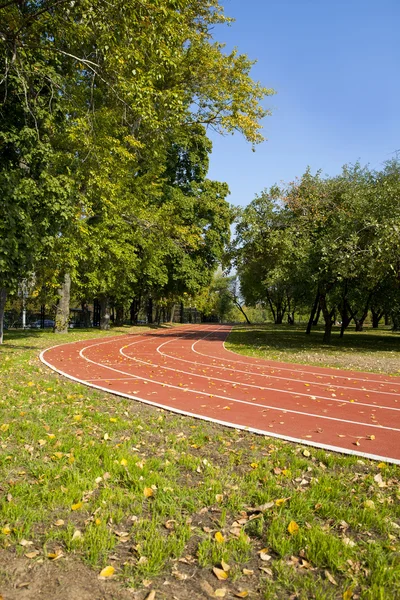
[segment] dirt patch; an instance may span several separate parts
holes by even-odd
[[[123,588],[117,580],[103,581],[98,579],[98,574],[82,563],[69,557],[63,558],[55,562],[48,561],[38,562],[19,557],[10,551],[0,550],[0,597],[4,600],[63,600],[131,600],[135,597],[132,592]]]

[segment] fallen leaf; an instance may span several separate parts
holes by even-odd
[[[40,552],[36,550],[24,554],[24,556],[30,559],[32,559],[38,556],[40,553]]]
[[[271,560],[271,556],[268,553],[264,552],[259,552],[259,556],[262,561],[266,562],[270,560]]]
[[[351,588],[348,588],[343,594],[343,600],[351,600],[351,599],[353,596],[353,592]]]
[[[206,593],[209,597],[214,598],[214,591],[212,587],[207,581],[203,580],[200,584],[201,589]]]
[[[83,505],[83,502],[79,502],[75,504],[74,503],[71,507],[71,510],[74,511],[81,509]]]
[[[156,596],[156,593],[153,589],[146,598],[145,600],[154,600]]]
[[[228,572],[230,569],[231,568],[229,564],[227,564],[222,558],[221,563],[222,569],[226,572]]]
[[[292,535],[298,532],[299,530],[299,526],[295,521],[291,521],[288,526],[288,532]]]
[[[32,541],[28,541],[28,540],[23,539],[18,543],[22,546],[25,547],[33,545],[33,542]]]
[[[113,566],[105,566],[107,567],[103,568],[99,575],[99,578],[103,579],[109,578],[113,576],[115,572],[115,570]]]
[[[243,570],[242,571],[244,575],[250,576],[254,574],[254,571],[250,569],[243,568]]]
[[[325,570],[324,572],[325,576],[332,584],[336,586],[338,585],[336,581],[333,576],[328,572],[330,571]]]
[[[371,434],[373,435],[369,435],[365,438],[368,440],[372,440],[371,441],[375,440],[375,435]]]
[[[54,525],[58,527],[59,527],[64,525],[64,521],[63,519],[59,519],[54,522]]]
[[[303,456],[308,457],[312,456],[311,455],[311,454],[306,448],[303,452]]]
[[[248,597],[249,593],[247,590],[245,590],[235,593],[235,597],[241,598],[245,598]]]
[[[224,588],[218,588],[220,589],[216,589],[214,593],[214,597],[219,598],[224,598],[226,595],[227,590]]]
[[[127,466],[128,462],[126,459],[121,459],[120,464],[123,466]]]
[[[146,487],[143,492],[145,497],[148,498],[154,495],[154,492],[152,488]]]
[[[63,557],[63,554],[61,550],[58,550],[54,553],[48,553],[47,556],[50,560],[55,561]]]
[[[222,569],[215,567],[213,567],[213,572],[219,581],[220,580],[226,580],[228,577],[228,573],[227,573]]]
[[[226,540],[225,539],[221,532],[217,531],[219,532],[216,532],[214,537],[217,542],[218,543],[222,543]]]
[[[216,494],[215,499],[216,497],[216,502],[221,503],[223,500],[223,494]]]

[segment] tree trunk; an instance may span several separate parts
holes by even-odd
[[[390,315],[387,313],[385,313],[384,318],[384,322],[385,326],[388,326],[390,323]]]
[[[346,330],[349,325],[351,321],[351,317],[349,316],[348,311],[347,301],[345,300],[344,299],[340,312],[342,321],[340,334],[340,338],[343,338],[345,330]]]
[[[182,301],[180,304],[180,323],[183,324],[184,322],[184,305]]]
[[[321,312],[321,308],[318,304],[317,311],[317,312],[312,324],[314,325],[312,326],[317,326],[318,324]]]
[[[248,318],[243,308],[240,303],[236,300],[234,298],[234,302],[244,316],[246,321],[248,325],[252,325],[252,324]]]
[[[109,302],[107,296],[102,295],[99,296],[100,310],[100,330],[110,330],[110,311]]]
[[[148,324],[153,324],[153,302],[152,297],[150,297],[148,298],[147,307],[147,318]]]
[[[133,298],[131,303],[130,310],[130,319],[131,325],[137,325],[138,321],[138,317],[140,309],[141,303],[141,296],[140,296]]]
[[[175,312],[175,304],[173,304],[171,308],[170,317],[170,322],[173,323]]]
[[[378,310],[376,310],[373,308],[371,308],[372,320],[372,325],[373,329],[377,329],[379,327],[379,323],[383,316],[383,312]]]
[[[59,333],[66,334],[68,331],[69,320],[70,304],[70,297],[71,279],[69,273],[64,274],[64,280],[59,289],[58,290],[59,301],[56,307],[56,311],[54,331],[55,333]]]
[[[311,311],[306,331],[306,333],[308,336],[311,332],[312,325],[314,324],[314,320],[315,314],[318,308],[320,311],[319,302],[319,291],[318,289]]]
[[[83,325],[85,328],[89,328],[91,324],[90,323],[90,313],[87,302],[85,301],[84,300],[81,304],[82,314],[82,321]]]
[[[320,294],[319,302],[324,319],[325,323],[325,327],[323,339],[323,343],[330,343],[331,339],[331,335],[332,327],[334,322],[332,318],[334,313],[334,309],[330,312],[327,306],[325,294]]]
[[[4,288],[0,288],[0,344],[4,343],[3,342],[4,322],[4,320],[5,307],[7,296],[7,290]]]
[[[270,297],[267,291],[267,298],[272,314],[274,322],[275,324],[276,322],[276,315],[274,307]]]
[[[122,326],[124,323],[124,309],[123,305],[117,305],[116,308],[116,317],[115,322],[116,326]]]

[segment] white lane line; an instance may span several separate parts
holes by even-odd
[[[320,399],[338,403],[344,406],[348,405],[359,406],[364,406],[376,409],[396,411],[400,412],[400,408],[383,406],[357,401],[353,403],[345,399],[340,399],[318,395],[312,395],[308,393],[292,391],[279,388],[265,387],[253,384],[225,379],[219,378],[212,375],[203,375],[189,371],[185,371],[153,362],[149,362],[127,354],[123,350],[134,344],[129,344],[120,350],[119,353],[126,358],[148,365],[183,374],[218,382],[225,383],[236,386],[240,386],[273,392],[283,393],[297,397],[303,397],[312,401]],[[160,351],[160,348],[176,340],[167,340],[155,349],[160,355],[190,364],[205,365],[204,363],[199,363],[170,356],[170,355]],[[202,339],[204,340],[209,334]]]
[[[105,369],[125,375],[129,376],[136,380],[146,381],[160,386],[209,397],[218,398],[227,401],[259,408],[268,409],[285,414],[289,413],[321,419],[361,426],[376,429],[400,432],[400,429],[376,424],[372,424],[363,422],[337,418],[284,408],[278,408],[274,406],[242,400],[234,398],[206,392],[199,390],[188,388],[184,388],[152,379],[135,375],[131,373],[114,368],[92,360],[85,355],[85,351],[107,342],[103,342],[98,344],[93,344],[80,350],[79,354],[81,358],[88,362]]]
[[[160,355],[177,361],[201,366],[205,366],[209,368],[226,370],[249,375],[260,376],[269,378],[282,379],[286,381],[312,384],[318,386],[328,386],[338,388],[343,388],[351,390],[359,390],[365,392],[380,394],[387,394],[390,396],[396,395],[400,396],[400,394],[371,390],[360,388],[352,388],[345,386],[340,386],[333,384],[321,384],[316,382],[279,377],[236,369],[203,363],[196,361],[191,361],[183,359],[179,357],[175,357],[160,351],[160,348],[175,340],[170,340],[160,345],[156,350]],[[256,388],[262,390],[278,391],[283,393],[306,397],[311,400],[311,394],[316,399],[322,399],[343,404],[351,403],[350,400],[327,397],[310,393],[306,393],[296,392],[279,388],[265,387],[243,382],[222,379],[211,375],[210,378],[216,381],[227,382],[232,384]],[[376,405],[377,404],[354,401],[355,405],[396,411],[400,411],[400,408]],[[203,375],[183,371],[179,372],[201,377],[208,377]],[[157,365],[165,369],[169,368],[161,365]],[[191,345],[193,350],[193,345],[197,342]],[[171,368],[169,370],[176,370]]]
[[[337,452],[353,456],[400,465],[400,459],[393,458],[354,450],[328,444],[324,444],[306,439],[298,438],[238,424],[179,409],[134,395],[106,388],[75,377],[55,367],[44,358],[44,354],[49,350],[54,349],[68,344],[60,344],[44,350],[40,353],[39,357],[42,363],[57,373],[73,381],[104,392],[141,402],[145,404],[178,414],[200,419],[209,422],[229,427],[237,430],[249,432],[265,436],[270,438],[281,439],[294,443],[300,444],[329,451]]]
[[[354,376],[340,375],[331,374],[319,372],[314,372],[295,367],[295,369],[286,367],[278,366],[282,363],[277,363],[275,367],[272,363],[274,362],[267,359],[259,358],[269,364],[255,363],[230,359],[225,359],[222,357],[218,357],[202,353],[198,351],[194,350],[196,354],[221,361],[229,360],[236,363],[251,366],[255,366],[263,368],[270,368],[285,371],[296,372],[325,377],[331,377],[339,379],[346,379],[354,381],[363,381],[369,383],[377,383],[387,385],[400,385],[400,383],[397,379],[393,378],[393,381],[387,380],[380,380],[366,379]],[[240,356],[239,354],[231,350],[227,349],[224,341],[222,345],[225,351],[233,354],[236,356]],[[340,387],[335,384],[331,384],[333,387]],[[380,392],[389,394],[391,392]],[[200,340],[194,343],[196,344],[202,340]],[[352,390],[356,388],[348,388]],[[299,365],[300,368],[303,365]]]

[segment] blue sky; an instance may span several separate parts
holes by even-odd
[[[213,144],[209,178],[228,182],[231,192],[230,203],[247,205],[255,195],[276,182],[289,181],[302,174],[308,165],[314,170],[321,169],[324,174],[336,175],[343,164],[358,161],[377,169],[400,148],[400,79],[399,75],[400,55],[399,26],[400,0],[220,0],[227,14],[237,20],[230,27],[217,27],[214,39],[227,43],[227,52],[235,46],[257,62],[252,71],[253,78],[277,91],[276,95],[266,99],[265,105],[273,110],[273,115],[264,120],[264,135],[269,139],[252,152],[250,145],[239,135],[221,137],[209,131]]]

